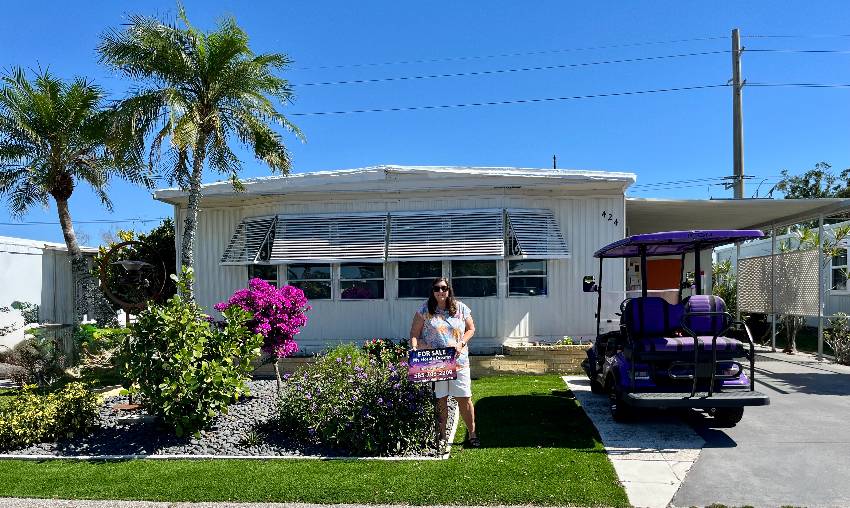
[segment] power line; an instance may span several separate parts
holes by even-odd
[[[850,50],[822,49],[784,49],[762,48],[745,48],[746,53],[756,52],[763,53],[793,53],[804,54],[808,53],[815,54],[850,54]]]
[[[712,181],[720,181],[729,177],[709,177],[707,178],[693,179],[687,180],[669,181],[653,182],[651,183],[635,184],[629,187],[631,188],[639,188],[661,186],[668,186],[672,184],[680,184],[701,182]]]
[[[394,65],[401,65],[446,62],[525,56],[541,55],[585,51],[655,45],[722,40],[728,39],[728,36],[708,36],[692,38],[658,41],[654,41],[584,47],[507,53],[487,55],[480,55],[445,57],[440,58],[377,62],[300,67],[289,68],[291,70],[315,70]]]
[[[565,64],[530,67],[464,72],[422,75],[364,79],[301,83],[294,86],[316,86],[375,83],[382,82],[444,78],[487,75],[533,71],[550,70],[581,67],[648,61],[720,54],[730,53],[729,49],[716,51],[698,52],[689,53],[610,60]]]
[[[289,116],[325,116],[364,113],[391,112],[459,108],[516,104],[537,103],[611,97],[645,95],[659,93],[675,92],[727,87],[728,83],[721,84],[699,85],[681,87],[676,87],[634,91],[615,92],[547,98],[518,99],[480,102],[458,104],[417,106],[384,108],[363,109],[338,111],[289,113]]]
[[[648,192],[652,191],[675,190],[688,188],[711,187],[724,187],[727,185],[723,183],[715,183],[706,182],[702,183],[697,183],[682,185],[677,185],[666,187],[662,187],[638,189],[634,189],[634,192]],[[773,185],[780,182],[776,181],[777,182],[764,182],[761,184]],[[628,190],[632,190],[630,187]]]
[[[771,35],[742,35],[741,38],[777,38],[781,39],[804,38],[845,38],[850,37],[850,34],[798,34],[794,35],[790,34],[782,35],[783,34]]]
[[[112,224],[138,222],[140,223],[155,222],[160,221],[165,219],[165,217],[159,217],[161,218],[143,219],[139,218],[133,219],[109,220],[104,219],[100,220],[93,220],[83,221],[77,220],[73,221],[73,224]],[[48,225],[60,225],[60,222],[40,221],[31,221],[27,222],[0,222],[0,226],[25,226]]]
[[[756,82],[754,83],[746,83],[746,86],[763,87],[789,87],[812,88],[850,88],[850,84],[843,84],[837,83],[833,84],[827,83],[764,83]]]

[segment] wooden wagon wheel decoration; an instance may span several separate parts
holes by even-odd
[[[113,261],[122,249],[135,246],[138,253],[138,246],[144,246],[144,242],[136,241],[127,241],[115,245],[106,254],[100,264],[100,278],[102,291],[109,300],[120,307],[128,314],[136,313],[146,308],[148,302],[159,298],[165,286],[167,272],[162,257],[154,250],[149,251],[157,258],[149,261],[135,260],[121,260]],[[116,265],[120,267],[119,276],[110,278],[108,268]]]

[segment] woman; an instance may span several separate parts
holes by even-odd
[[[413,349],[455,348],[458,368],[456,380],[435,382],[435,394],[438,400],[438,410],[440,429],[440,438],[445,441],[447,414],[447,398],[450,394],[457,402],[468,431],[467,446],[480,447],[480,442],[476,433],[474,409],[471,399],[471,386],[468,350],[468,343],[474,334],[475,329],[470,310],[466,305],[454,298],[454,294],[448,279],[441,277],[434,280],[428,300],[414,316],[410,334],[410,344]]]

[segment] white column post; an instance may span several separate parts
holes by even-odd
[[[776,299],[775,295],[776,287],[775,261],[776,249],[776,230],[775,226],[771,226],[771,283],[770,287],[771,293],[771,345],[772,351],[776,352]]]
[[[736,321],[741,321],[740,301],[739,296],[739,267],[741,247],[740,242],[735,242],[735,265],[734,269],[735,285],[736,317]],[[730,273],[730,277],[734,275]]]
[[[818,224],[818,233],[819,237],[818,246],[818,333],[817,356],[817,360],[823,360],[823,340],[824,318],[824,282],[825,276],[824,235],[824,216],[820,214]]]

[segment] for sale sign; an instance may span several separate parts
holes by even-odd
[[[455,357],[456,350],[453,348],[440,348],[436,349],[415,350],[409,352],[409,362],[408,375],[409,380],[415,382],[425,382],[449,380],[453,380],[457,378],[457,365]]]

